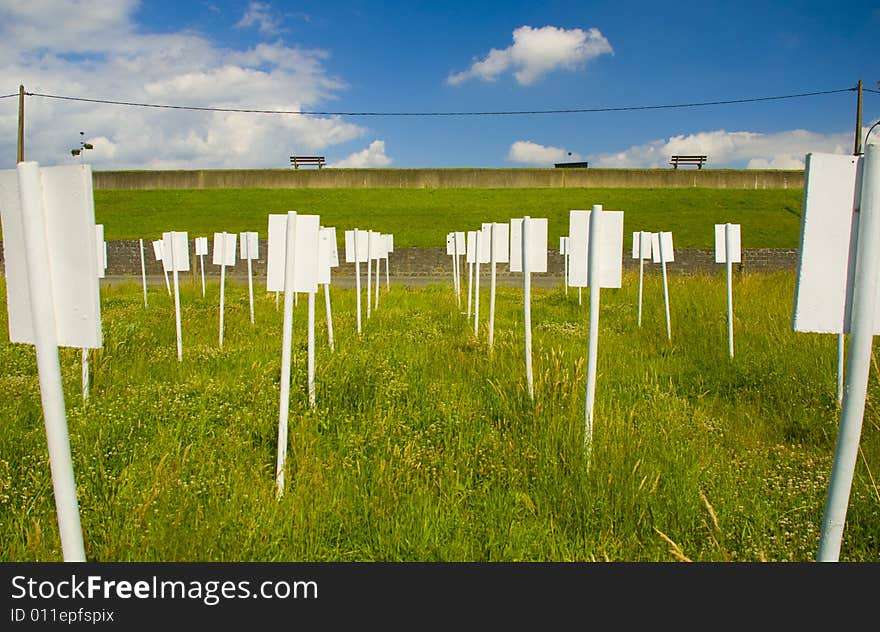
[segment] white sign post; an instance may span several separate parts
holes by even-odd
[[[474,272],[475,281],[474,298],[474,335],[478,336],[479,321],[480,293],[480,263],[489,263],[488,230],[475,231],[475,252],[476,254]]]
[[[467,231],[466,256],[466,261],[468,264],[468,288],[467,317],[469,321],[472,313],[473,279],[473,270],[477,255],[477,235],[476,231]]]
[[[375,284],[376,288],[375,295],[375,304],[374,308],[378,310],[379,296],[381,285],[381,280],[380,271],[382,259],[387,257],[387,252],[385,248],[385,240],[381,233],[374,231],[370,231],[369,236],[370,243],[369,247],[372,257],[376,262]]]
[[[668,339],[671,340],[671,333],[670,312],[666,264],[674,261],[674,252],[672,234],[671,232],[652,233],[652,255],[654,263],[660,263],[662,268],[662,276],[667,333]]]
[[[715,263],[726,263],[727,282],[728,326],[729,350],[729,357],[734,358],[733,309],[732,276],[732,263],[741,263],[741,226],[737,224],[715,224]]]
[[[168,269],[164,262],[164,246],[162,240],[153,240],[152,244],[154,252],[155,260],[163,263],[162,267],[163,271],[166,288],[170,297],[172,293],[168,275]]]
[[[105,278],[107,263],[107,256],[106,243],[104,240],[104,228],[103,224],[96,224],[95,228],[96,262],[99,278]],[[87,401],[89,396],[90,382],[89,359],[89,351],[87,347],[81,348],[81,369],[82,395],[83,401]]]
[[[565,295],[568,296],[568,264],[569,260],[568,249],[568,236],[562,236],[560,239],[560,245],[559,252],[563,257],[563,275]]]
[[[100,348],[102,343],[98,270],[95,253],[94,203],[91,168],[85,165],[42,168],[35,162],[23,161],[13,170],[0,171],[0,219],[2,223],[9,334],[10,343],[34,344],[56,510],[64,561],[82,562],[86,561],[68,431],[58,347]]]
[[[390,291],[390,283],[389,256],[394,250],[393,234],[384,234],[382,237],[384,241],[384,254],[386,277],[386,291]]]
[[[223,346],[224,331],[225,291],[225,268],[228,266],[234,266],[236,259],[235,253],[237,234],[224,232],[214,232],[213,255],[213,265],[221,265],[220,296],[219,319],[219,347]]]
[[[531,312],[531,272],[542,273],[547,271],[547,234],[548,220],[544,218],[533,218],[527,217],[510,219],[510,247],[509,266],[510,272],[523,272],[526,376],[530,398],[534,398],[532,359]]]
[[[145,266],[144,247],[143,240],[142,237],[139,241],[139,248],[140,256],[141,272],[143,289],[144,305],[146,309],[148,307],[147,284]]]
[[[208,253],[208,242],[207,237],[197,237],[195,240],[195,253],[199,258],[200,262],[202,295],[204,299],[206,292],[204,266],[204,258]]]
[[[283,287],[284,301],[278,441],[276,468],[276,494],[279,498],[284,492],[288,433],[289,396],[291,369],[293,297],[296,292],[304,292],[309,295],[311,330],[313,334],[314,295],[317,291],[319,264],[318,246],[320,231],[320,218],[316,215],[302,215],[292,211],[285,215],[269,215],[269,235],[268,260],[273,266],[267,270],[267,284],[269,291],[277,291],[279,284]],[[314,396],[313,375],[309,375],[310,406]],[[272,229],[274,224],[276,228],[283,228],[283,232]],[[274,218],[283,218],[283,223],[279,220]],[[283,242],[278,238],[283,235]],[[313,354],[311,363],[313,367]]]
[[[345,257],[346,263],[355,263],[355,269],[356,292],[357,298],[356,304],[357,308],[357,328],[358,334],[362,334],[361,280],[360,282],[360,263],[368,258],[369,232],[356,229],[345,231]]]
[[[492,222],[494,223],[489,224],[490,234],[489,238],[490,252],[491,277],[490,290],[490,305],[489,328],[488,338],[490,351],[493,349],[494,337],[495,304],[496,288],[496,267],[498,263],[509,263],[509,224]]]
[[[253,290],[252,267],[252,260],[259,258],[259,244],[257,232],[240,232],[240,258],[247,261],[248,277],[249,306],[250,310],[250,322],[254,325],[254,309]]]
[[[604,211],[601,205],[594,205],[591,211],[575,210],[570,211],[569,235],[570,239],[570,285],[577,287],[590,287],[589,337],[585,413],[585,445],[589,451],[592,443],[598,352],[599,305],[601,288],[620,288],[622,279],[623,211]]]
[[[632,258],[639,259],[639,275],[638,298],[638,326],[641,327],[642,321],[643,287],[644,265],[644,260],[652,257],[652,233],[645,231],[633,232]]]
[[[182,362],[182,338],[180,304],[179,287],[179,272],[185,272],[190,270],[189,259],[189,245],[187,232],[173,232],[163,232],[163,265],[172,272],[174,285],[174,297],[178,360]]]
[[[838,561],[863,422],[874,335],[879,332],[878,288],[880,255],[880,145],[867,144],[864,157],[809,153],[806,162],[800,250],[792,323],[793,330],[822,333],[851,333],[838,435],[816,561]]]
[[[452,269],[453,291],[454,292],[458,293],[457,274],[457,262],[455,238],[455,233],[447,233],[446,238],[446,254],[452,258]],[[458,304],[460,310],[460,293],[458,296]]]
[[[324,286],[324,293],[328,339],[331,352],[335,350],[334,344],[332,314],[330,296],[330,286],[333,267],[338,267],[339,263],[335,227],[320,227],[320,231],[318,247],[319,268],[318,273],[318,284]]]

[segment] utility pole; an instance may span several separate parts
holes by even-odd
[[[862,152],[862,102],[863,86],[861,78],[857,85],[857,96],[856,119],[854,155],[860,155]]]
[[[17,151],[17,162],[24,162],[24,99],[25,93],[23,84],[19,86],[19,101],[18,124]]]

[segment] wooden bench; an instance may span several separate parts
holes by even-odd
[[[588,168],[588,162],[567,162],[563,163],[555,163],[554,166],[556,168]]]
[[[325,156],[290,156],[290,164],[296,169],[298,169],[300,165],[316,165],[320,169],[325,163]]]
[[[672,155],[670,162],[674,169],[677,169],[679,165],[696,165],[698,169],[701,169],[703,164],[707,161],[707,155]]]

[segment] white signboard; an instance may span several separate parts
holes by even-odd
[[[446,236],[446,254],[449,256],[453,256],[456,254],[455,249],[454,233],[448,233]]]
[[[385,248],[385,243],[382,234],[376,231],[369,231],[369,241],[368,246],[371,260],[376,260],[384,258],[387,256]]]
[[[96,236],[96,259],[99,278],[105,278],[105,273],[107,265],[106,246],[104,239],[104,224],[98,224],[95,226]]]
[[[547,272],[547,245],[548,223],[547,218],[529,218],[529,238],[528,267],[530,273],[540,273]],[[509,268],[511,272],[522,272],[522,218],[512,218],[510,222],[510,233]]]
[[[862,158],[857,156],[819,153],[807,154],[804,187],[804,201],[801,226],[801,237],[792,323],[793,330],[800,332],[831,333],[848,333],[851,307],[851,280],[854,273],[856,244],[858,232],[858,215],[855,211],[860,205]],[[874,334],[880,334],[880,328],[875,317]],[[880,309],[875,309],[875,316],[880,314]]]
[[[490,249],[494,251],[494,255],[496,263],[509,263],[509,223],[494,223],[494,247]],[[488,244],[489,237],[486,239]]]
[[[306,293],[317,292],[319,267],[318,250],[320,231],[320,217],[316,215],[295,214],[294,249],[294,274],[292,291]],[[267,282],[267,290],[283,292],[285,279],[286,259],[287,214],[269,215],[269,232]]]
[[[236,247],[237,235],[233,233],[214,232],[213,255],[212,261],[214,265],[229,266],[234,266],[236,261]]]
[[[661,263],[661,254],[666,263],[674,262],[674,258],[673,237],[671,232],[662,232],[658,233],[652,233],[651,238],[651,255],[654,263]]]
[[[362,263],[366,262],[368,255],[369,235],[369,231],[361,230],[357,230],[357,251],[355,251],[355,230],[347,230],[345,233],[345,263],[355,263],[357,254],[357,261]]]
[[[466,246],[466,262],[472,264],[477,262],[477,255],[476,251],[477,247],[476,231],[467,231]]]
[[[339,264],[336,240],[336,231],[335,227],[321,227],[319,232],[318,253],[319,264],[318,271],[318,284],[326,285],[331,283],[331,272],[333,267],[338,267]]]
[[[600,268],[599,275],[600,287],[613,288],[621,288],[622,278],[623,232],[623,211],[602,211],[602,217],[600,252]],[[571,210],[570,214],[569,233],[569,285],[575,287],[588,287],[589,225],[591,211],[579,210]]]
[[[254,260],[259,258],[259,248],[258,233],[254,231],[255,232],[240,232],[240,259],[245,260]]]
[[[203,256],[208,254],[208,242],[207,237],[196,237],[195,240],[195,256]]]
[[[166,270],[170,272],[176,269],[178,272],[190,270],[188,232],[163,232],[163,264]]]
[[[153,240],[152,244],[154,255],[156,261],[163,261],[163,244],[162,240]]]
[[[479,240],[478,253],[479,263],[483,264],[490,263],[491,251],[491,223],[482,223]]]
[[[632,250],[632,259],[652,259],[652,233],[647,231],[638,231],[632,233],[633,237]]]
[[[561,236],[559,244],[559,254],[563,256],[568,254],[568,236]]]
[[[91,168],[87,165],[39,168],[42,210],[49,261],[50,278],[41,280],[51,286],[57,342],[59,346],[82,348],[100,348],[102,344],[98,266]],[[0,171],[0,215],[2,219],[3,243],[10,342],[34,344],[30,291],[26,261],[22,208],[17,169]]]
[[[726,224],[715,224],[715,263],[727,263],[725,228]],[[730,224],[730,230],[731,252],[731,263],[741,263],[741,228],[740,224]]]
[[[385,245],[386,259],[388,254],[394,252],[394,238],[393,234],[386,234],[383,236],[385,240]]]

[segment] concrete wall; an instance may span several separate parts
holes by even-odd
[[[389,256],[391,276],[414,277],[438,277],[451,276],[451,258],[445,254],[445,248],[400,248]],[[743,263],[735,267],[741,272],[757,272],[777,270],[795,270],[797,262],[797,250],[771,249],[748,249],[743,252]],[[137,240],[108,241],[108,265],[107,276],[141,278],[139,244]],[[723,272],[724,266],[714,263],[714,249],[676,249],[675,262],[668,264],[668,273],[673,274],[718,273]],[[260,258],[252,263],[255,282],[265,286],[267,244],[265,240],[260,240]],[[163,276],[161,264],[155,260],[150,242],[144,242],[145,267],[148,277]],[[534,276],[561,276],[563,272],[563,261],[557,250],[548,251],[548,273]],[[247,263],[239,260],[233,268],[226,268],[227,276],[237,279],[246,279]],[[341,263],[333,272],[334,277],[354,277],[354,264]],[[205,259],[205,275],[212,278],[219,277],[221,267],[213,265],[209,254]],[[200,274],[200,261],[194,254],[191,240],[190,265],[192,278],[198,278]],[[625,269],[637,269],[637,262],[625,251],[623,262]],[[497,267],[497,275],[502,278],[520,275],[508,272],[506,263]],[[481,265],[481,274],[489,275],[489,265]],[[384,276],[384,264],[381,271]]]
[[[804,170],[720,170],[687,168],[673,169],[532,169],[522,168],[500,169],[338,169],[332,168],[304,169],[153,171],[97,171],[93,173],[94,189],[102,190],[277,188],[602,188],[666,188],[693,187],[741,189],[770,189],[803,188]]]

